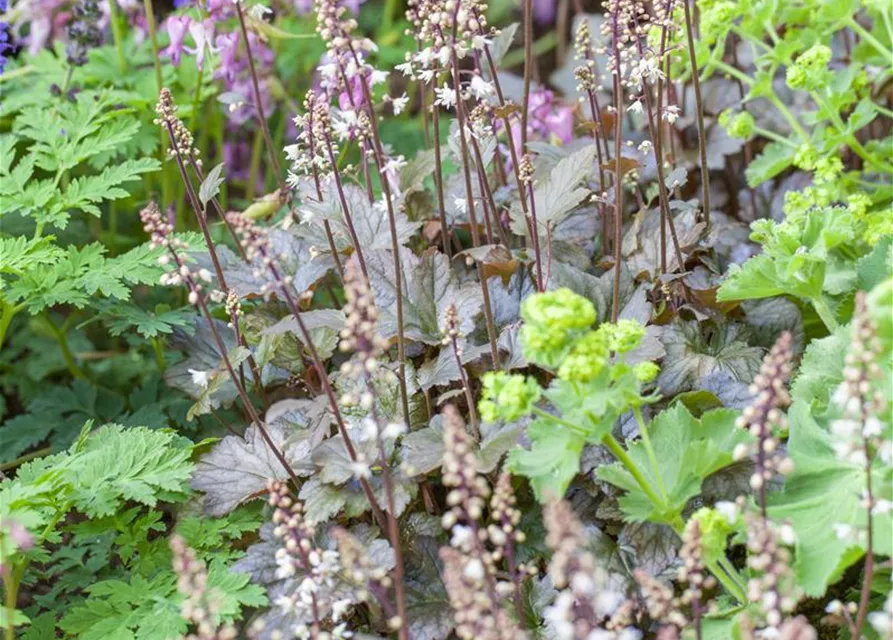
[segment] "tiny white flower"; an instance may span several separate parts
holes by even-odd
[[[734,502],[728,501],[720,501],[715,504],[715,508],[727,521],[731,525],[735,524],[739,517],[740,511],[738,506]]]
[[[482,581],[485,575],[483,563],[477,558],[469,560],[463,571],[464,576],[471,580],[478,582]]]
[[[335,601],[332,605],[332,616],[333,620],[340,620],[348,610],[352,604],[349,599],[343,599]]]
[[[382,433],[382,437],[389,440],[398,438],[406,432],[406,426],[402,423],[392,422],[387,424]]]
[[[783,543],[788,546],[793,546],[796,542],[797,539],[796,534],[793,529],[789,524],[783,524],[779,529],[779,537],[782,542]]]
[[[411,61],[408,61],[400,64],[395,65],[395,70],[399,71],[406,77],[410,79],[415,79],[415,73],[413,69]]]
[[[435,89],[436,98],[435,103],[448,109],[452,109],[457,103],[457,95],[455,90],[449,87],[444,87]]]
[[[248,15],[254,19],[260,21],[265,21],[267,15],[272,14],[272,10],[268,7],[262,4],[258,3],[251,6],[248,10]]]
[[[635,114],[643,114],[643,108],[641,100],[636,100],[627,108],[627,112],[628,111]]]
[[[371,469],[368,463],[364,460],[359,458],[355,461],[350,463],[350,468],[354,477],[358,479],[369,479],[372,475]]]
[[[208,370],[208,371],[203,370],[187,369],[191,376],[193,384],[203,389],[207,388],[212,377],[212,371]]]
[[[478,99],[484,99],[494,94],[495,90],[493,84],[485,80],[479,75],[475,74],[472,79],[470,86],[470,89],[473,96]]]
[[[662,119],[670,124],[674,124],[678,118],[680,114],[680,110],[678,106],[674,105],[666,106],[662,115]]]
[[[394,115],[400,115],[409,103],[409,98],[405,92],[404,92],[402,96],[392,99],[391,102],[393,110]]]
[[[464,214],[468,212],[468,204],[466,199],[458,196],[454,196],[454,205],[460,212]]]

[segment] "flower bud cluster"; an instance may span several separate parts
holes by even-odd
[[[174,571],[177,575],[177,590],[185,599],[181,605],[181,616],[195,627],[195,632],[185,636],[185,640],[232,640],[236,638],[236,629],[230,624],[218,624],[219,601],[208,588],[208,573],[204,563],[196,559],[194,552],[187,545],[184,539],[178,535],[173,535],[169,541],[173,556],[172,563]]]
[[[520,158],[518,169],[519,175],[519,179],[523,182],[525,186],[529,187],[533,182],[535,171],[532,161],[529,154],[525,154]]]
[[[679,600],[675,597],[672,589],[666,584],[655,578],[642,569],[637,569],[634,573],[634,578],[639,586],[650,618],[654,621],[660,623],[662,627],[669,626],[678,631],[684,629],[688,623],[686,616],[679,610]]]
[[[332,535],[335,540],[340,558],[342,569],[346,579],[354,585],[355,589],[352,594],[356,601],[363,602],[368,602],[375,598],[387,603],[387,595],[392,586],[393,582],[387,569],[377,565],[371,561],[364,547],[356,537],[343,528],[338,527],[333,530]],[[391,630],[398,630],[402,624],[399,617],[393,615],[388,622]]]
[[[845,358],[843,380],[833,395],[832,401],[842,415],[831,424],[830,430],[834,439],[833,446],[838,457],[850,463],[865,467],[870,463],[869,457],[872,451],[889,449],[889,444],[883,441],[884,425],[880,418],[884,413],[887,403],[877,382],[884,376],[879,364],[883,348],[877,334],[877,326],[868,312],[864,294],[857,295],[851,331],[851,346]]]
[[[268,231],[240,212],[232,211],[225,214],[227,221],[239,239],[247,260],[252,263],[260,257],[265,266],[271,265],[273,260],[270,240],[268,235]],[[254,273],[255,277],[260,277],[261,273]]]
[[[74,66],[84,66],[88,60],[88,54],[91,49],[99,47],[103,41],[103,33],[99,25],[103,17],[98,0],[82,0],[74,5],[73,12],[73,19],[66,28],[66,34],[68,38],[68,43],[66,51],[68,63]],[[32,29],[36,28],[32,24]]]
[[[406,33],[414,36],[418,43],[427,45],[414,54],[407,54],[406,64],[400,66],[406,75],[414,76],[417,69],[423,80],[428,81],[434,76],[438,67],[447,68],[454,53],[458,59],[463,59],[472,48],[480,50],[489,44],[489,37],[497,33],[488,30],[486,19],[486,3],[481,0],[411,0],[406,15],[413,28]],[[454,30],[456,41],[453,41]]]
[[[454,614],[456,626],[454,631],[457,637],[463,640],[519,640],[525,637],[502,608],[497,594],[486,585],[486,569],[481,559],[446,545],[440,549],[439,554],[444,566],[442,576]]]
[[[715,589],[716,581],[706,570],[703,557],[701,523],[695,519],[691,519],[687,524],[682,536],[683,543],[678,554],[683,564],[678,568],[677,579],[688,586],[680,598],[681,604],[700,608],[705,601],[704,590]]]
[[[444,579],[455,614],[458,636],[462,638],[491,638],[495,640],[525,637],[505,613],[501,603],[511,592],[527,568],[514,565],[514,544],[524,540],[524,533],[518,530],[521,514],[517,508],[509,474],[502,474],[490,499],[489,524],[483,520],[490,490],[485,478],[477,473],[478,463],[472,449],[472,443],[459,412],[450,404],[443,412],[445,454],[443,460],[443,484],[451,489],[447,497],[448,512],[442,518],[443,526],[451,532],[450,546],[441,549],[441,556],[445,563]],[[508,557],[512,582],[497,580],[497,565]]]
[[[144,230],[150,234],[150,244],[153,248],[164,247],[169,251],[159,256],[158,263],[163,266],[173,265],[173,269],[162,274],[159,280],[160,284],[167,286],[177,286],[185,284],[189,290],[188,297],[189,303],[193,305],[198,304],[205,283],[212,282],[212,274],[205,268],[194,269],[189,266],[179,252],[187,248],[186,243],[172,235],[173,225],[164,218],[156,203],[150,202],[140,213],[140,217]]]
[[[380,356],[387,347],[387,343],[377,331],[378,314],[370,288],[356,261],[349,261],[345,267],[344,290],[347,300],[344,310],[346,317],[346,325],[341,331],[340,351],[353,352],[355,356],[341,366],[342,374],[354,377],[363,377],[372,373],[377,369]]]
[[[176,114],[178,108],[173,99],[172,94],[168,88],[162,88],[155,109],[157,116],[154,123],[161,126],[164,130],[172,136],[172,147],[168,149],[168,157],[175,157],[178,153],[186,163],[191,159],[195,161],[196,165],[201,167],[202,163],[199,157],[199,151],[195,144],[193,135],[182,121]]]
[[[325,100],[311,89],[306,95],[304,102],[304,113],[295,117],[293,121],[298,131],[296,143],[285,147],[286,156],[292,164],[289,174],[289,184],[296,187],[302,175],[327,174],[331,169],[331,164],[327,144],[333,144],[333,153],[338,154],[332,140],[329,107]]]
[[[786,545],[793,544],[793,533],[788,525],[778,526],[768,519],[749,514],[746,517],[748,532],[747,546],[748,552],[747,565],[752,574],[747,586],[747,596],[750,601],[759,604],[766,629],[764,635],[778,632],[786,616],[793,612],[800,598],[795,576],[791,566],[792,554]]]
[[[551,625],[557,640],[575,640],[579,638],[629,639],[633,640],[641,638],[641,634],[628,626],[631,616],[631,609],[624,594],[611,586],[608,575],[586,548],[582,524],[574,514],[569,503],[565,501],[557,501],[548,505],[545,510],[546,542],[553,554],[548,567],[548,571],[554,585],[560,591],[554,603],[546,609],[544,616]]]
[[[443,430],[445,449],[443,460],[443,484],[450,489],[446,499],[448,508],[442,519],[443,525],[446,529],[452,529],[459,523],[478,522],[482,518],[490,490],[487,481],[477,473],[477,460],[472,447],[471,439],[466,430],[464,422],[458,411],[451,405],[447,405],[443,412]]]
[[[320,549],[315,542],[316,529],[304,518],[302,505],[291,497],[285,483],[271,479],[267,484],[270,505],[274,508],[272,519],[274,525],[273,534],[283,544],[275,553],[277,567],[276,574],[279,579],[294,578],[298,583],[297,588],[280,596],[274,603],[286,614],[291,614],[303,621],[312,621],[317,624],[330,615],[336,624],[347,608],[335,598],[336,579],[341,569],[341,560],[338,551]],[[345,637],[346,626],[337,626],[331,632],[331,638]],[[309,630],[299,628],[295,630],[298,637],[309,637]]]
[[[497,562],[508,553],[512,553],[513,543],[523,543],[526,539],[526,535],[518,527],[522,514],[516,506],[517,501],[512,488],[510,474],[503,472],[499,477],[490,500],[490,515],[491,523],[487,528],[487,535],[490,542],[495,549],[493,553],[493,559]],[[523,571],[523,567],[519,567],[519,571]]]
[[[756,466],[750,481],[751,488],[762,493],[776,472],[786,476],[793,471],[793,463],[781,450],[778,432],[786,430],[787,421],[781,410],[791,402],[786,386],[792,370],[792,335],[786,331],[778,340],[764,359],[760,369],[749,389],[754,398],[750,405],[744,409],[736,424],[740,428],[746,428],[754,438],[753,444],[739,444],[733,452],[734,459],[739,460],[749,456],[755,458]]]

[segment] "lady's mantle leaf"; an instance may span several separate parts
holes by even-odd
[[[795,471],[787,480],[783,492],[770,496],[770,515],[777,519],[790,521],[797,535],[795,570],[800,587],[810,596],[818,597],[850,566],[865,553],[865,541],[855,532],[864,530],[867,514],[861,500],[867,484],[864,468],[839,459],[834,452],[829,434],[816,422],[807,403],[798,400],[789,411],[790,433],[788,452],[795,465]],[[873,516],[874,539],[881,542],[874,547],[875,554],[890,556],[893,537],[893,519],[888,511]],[[890,471],[877,468],[873,472],[874,498],[889,500],[893,494]],[[853,534],[841,536],[837,525],[853,528]]]
[[[599,468],[598,477],[626,490],[627,494],[620,498],[620,505],[629,520],[636,521],[668,522],[668,516],[682,511],[688,501],[699,493],[704,479],[733,462],[732,452],[737,444],[745,441],[750,437],[746,431],[735,426],[737,411],[718,409],[705,413],[700,420],[694,418],[682,403],[678,403],[656,416],[649,426],[653,447],[659,452],[658,461],[660,475],[669,497],[663,510],[653,505],[632,476],[619,462]],[[651,487],[659,486],[643,443],[639,439],[628,447],[629,456],[642,472]]]
[[[794,401],[804,402],[817,415],[824,412],[827,407],[830,393],[842,380],[845,357],[850,346],[849,327],[842,327],[833,334],[821,339],[813,340],[806,350],[797,374],[791,386],[791,396]]]

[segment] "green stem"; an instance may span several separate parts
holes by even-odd
[[[655,507],[662,510],[666,508],[666,503],[658,497],[656,493],[652,490],[647,480],[621,445],[611,434],[607,434],[601,441],[625,467]],[[716,561],[709,561],[705,564],[711,572],[724,587],[730,593],[741,603],[747,603],[746,592],[739,584],[740,579],[733,567],[731,571],[724,570]],[[672,519],[671,526],[680,537],[684,529],[684,524],[680,515],[676,514]],[[728,566],[732,565],[727,559],[722,558]]]
[[[794,115],[790,111],[786,105],[777,97],[773,91],[767,97],[779,111],[791,127],[805,143],[810,138]]]
[[[798,148],[798,144],[772,131],[760,127],[754,126],[753,132],[760,136],[767,138],[786,146],[796,149]]]
[[[602,442],[623,465],[636,481],[654,506],[662,510],[666,508],[665,502],[655,493],[646,479],[626,451],[614,437],[610,432],[603,437]]]
[[[28,75],[35,70],[35,67],[31,65],[28,65],[6,71],[0,76],[0,85],[4,82],[10,81],[20,76]]]
[[[737,570],[728,558],[724,555],[718,559],[718,564],[729,576],[735,583],[742,593],[746,593],[746,586],[743,580],[738,573]]]
[[[260,169],[260,165],[263,149],[263,143],[264,141],[262,132],[259,127],[255,132],[250,161],[248,180],[245,186],[246,199],[250,201],[255,197],[255,187]]]
[[[647,427],[643,419],[640,407],[634,406],[633,410],[646,451],[652,468],[652,472],[657,482],[662,497],[665,504],[669,502],[669,498],[667,490],[661,474],[655,451],[653,447]]]
[[[710,571],[730,594],[732,594],[739,602],[743,604],[748,602],[746,591],[738,584],[738,575],[736,570],[731,574],[722,568],[718,562],[713,560],[708,560],[704,563]]]
[[[15,305],[4,300],[0,299],[0,346],[1,348],[9,327],[14,317],[23,307],[23,305]]]
[[[401,8],[401,0],[386,0],[384,10],[383,27],[386,32],[393,24]]]
[[[702,80],[703,80],[711,69],[715,69],[723,73],[733,77],[739,80],[746,85],[750,86],[754,84],[754,80],[749,76],[738,69],[726,63],[720,59],[711,59],[705,66]]]
[[[160,50],[157,34],[157,29],[152,0],[143,0],[145,15],[150,38],[157,92],[160,93],[164,85],[161,67]],[[162,206],[167,206],[170,201],[170,189],[165,162],[168,142],[165,132],[161,129],[160,159],[162,163],[160,174]]]
[[[865,41],[869,43],[873,47],[889,62],[893,57],[893,50],[888,49],[869,32],[863,27],[851,16],[845,19],[845,24],[861,37]]]
[[[48,327],[59,345],[68,370],[72,377],[82,379],[87,377],[77,364],[68,342],[65,330],[57,326],[53,321],[49,314],[45,312],[43,317]]]
[[[564,420],[543,410],[538,407],[533,407],[533,413],[538,416],[565,427],[577,434],[585,436],[590,432],[582,427],[573,423]]]
[[[124,74],[127,70],[127,65],[126,56],[124,50],[124,37],[116,0],[109,0],[108,2],[110,17],[110,22],[120,71]]]
[[[166,360],[161,342],[157,337],[151,339],[151,342],[159,372],[163,374],[166,369]]]
[[[890,168],[887,167],[865,149],[853,133],[849,132],[845,124],[836,110],[832,109],[825,98],[816,92],[811,92],[811,95],[818,105],[826,111],[835,128],[845,137],[847,143],[860,158],[880,171],[887,172]]]
[[[839,324],[826,300],[823,296],[819,296],[810,300],[815,310],[826,327],[831,333],[836,332],[839,327]]]

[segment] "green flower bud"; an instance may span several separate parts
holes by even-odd
[[[564,380],[583,383],[588,382],[597,377],[604,369],[608,362],[610,351],[608,338],[605,332],[600,330],[590,332],[578,340],[567,357],[565,358],[558,371],[558,376]]]
[[[835,182],[839,177],[843,170],[843,164],[839,157],[833,157],[831,158],[823,158],[817,161],[815,167],[815,182],[820,185],[824,185]]]
[[[734,138],[745,139],[749,138],[753,133],[755,125],[755,120],[752,115],[747,112],[743,112],[735,114],[727,110],[722,113],[719,120],[720,124],[724,127],[729,135]]]
[[[827,67],[832,55],[830,48],[824,45],[817,44],[805,52],[786,71],[786,82],[791,89],[803,89],[811,91],[817,89],[824,83],[827,72]]]
[[[620,353],[626,353],[638,347],[645,334],[645,328],[638,322],[634,320],[623,319],[614,324],[605,324],[600,327],[598,331],[605,331],[608,337],[610,350]]]
[[[499,419],[506,421],[514,421],[529,414],[541,395],[541,389],[535,380],[522,375],[499,372],[491,372],[484,375],[483,384],[482,399],[479,403],[479,409],[482,420],[486,422],[493,422]]]
[[[652,362],[642,362],[637,364],[633,368],[633,372],[637,380],[642,383],[647,383],[653,381],[656,377],[659,371],[659,366]]]
[[[808,143],[804,143],[796,150],[794,157],[794,165],[798,168],[807,171],[813,170],[818,159],[818,151]]]
[[[572,345],[577,335],[591,327],[596,318],[596,312],[592,302],[563,287],[554,291],[532,295],[522,304],[521,315],[525,322],[520,334],[525,356],[530,361],[543,366],[554,368],[558,367]]]
[[[732,503],[719,503],[720,507],[712,509],[704,507],[695,512],[691,517],[700,524],[701,540],[701,550],[707,560],[713,561],[724,554],[728,536],[733,533],[740,517],[737,506]]]

